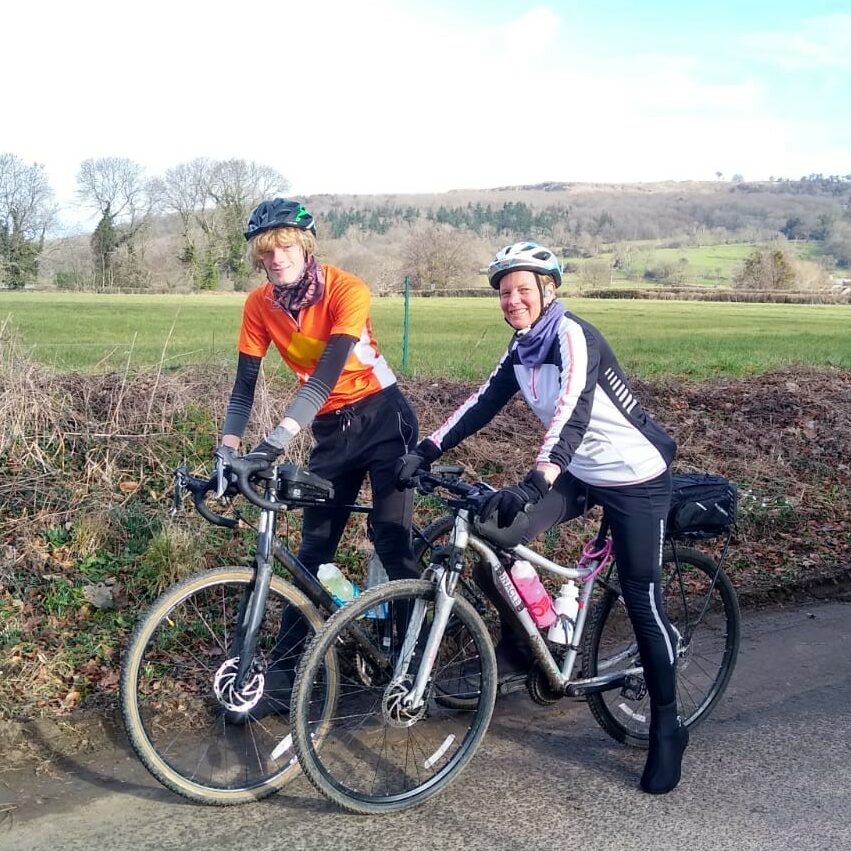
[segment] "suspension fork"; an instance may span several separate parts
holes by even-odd
[[[434,616],[417,674],[412,687],[402,700],[405,706],[419,706],[431,677],[433,668],[455,600],[454,595],[449,589],[450,584],[454,585],[453,576],[457,579],[457,575],[442,569],[436,579],[437,590]],[[419,599],[415,602],[411,619],[402,648],[394,679],[401,679],[407,673],[425,616],[426,602]]]
[[[469,542],[469,519],[467,510],[461,510],[457,514],[451,540],[450,569],[439,568],[435,571],[434,580],[436,587],[435,613],[423,653],[423,658],[411,689],[403,699],[403,704],[407,706],[419,706],[432,675],[433,668],[455,600],[454,594],[462,568],[462,556]],[[408,670],[425,616],[426,602],[417,598],[394,675],[397,680],[403,679]]]

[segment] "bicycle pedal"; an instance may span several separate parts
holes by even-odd
[[[632,676],[628,676],[625,683],[620,692],[621,696],[627,700],[640,701],[646,697],[647,693],[647,688],[646,683],[643,678]]]

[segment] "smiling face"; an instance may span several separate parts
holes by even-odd
[[[499,281],[500,306],[507,321],[515,330],[522,330],[528,328],[542,313],[541,295],[537,280],[533,272],[525,270],[517,270],[505,274]]]
[[[270,282],[278,286],[290,286],[298,282],[302,276],[306,263],[304,251],[300,244],[295,243],[284,247],[276,246],[261,252],[259,256]]]
[[[281,227],[264,232],[251,239],[247,248],[247,259],[256,271],[265,272],[269,281],[278,286],[291,286],[301,279],[308,259],[316,252],[316,240],[312,233],[297,228]]]

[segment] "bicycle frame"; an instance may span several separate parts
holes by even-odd
[[[254,575],[238,612],[233,654],[240,658],[235,678],[235,687],[240,688],[250,679],[254,666],[257,636],[263,621],[273,569],[274,558],[290,573],[292,582],[317,609],[330,615],[340,606],[303,562],[277,539],[276,530],[278,512],[289,507],[287,503],[276,498],[274,475],[265,482],[263,499],[268,503],[280,503],[280,509],[261,508],[257,529],[255,556],[253,565]],[[237,528],[240,521],[218,515],[204,504],[207,481],[192,478],[184,467],[176,472],[176,484],[192,493],[195,506],[199,513],[212,524],[233,529]],[[356,503],[338,506],[342,510],[370,515],[373,507]],[[382,656],[374,651],[364,638],[364,651],[371,660],[380,665]],[[422,538],[422,532],[414,526],[413,533]],[[175,511],[180,503],[176,494]]]
[[[462,568],[462,554],[468,548],[475,550],[490,568],[497,587],[511,606],[517,620],[527,635],[531,650],[554,690],[570,696],[579,696],[622,686],[633,676],[639,676],[643,670],[640,665],[591,678],[574,680],[573,675],[592,595],[600,574],[612,562],[612,543],[603,524],[595,540],[588,543],[575,567],[565,567],[552,561],[523,545],[517,546],[510,552],[519,559],[525,559],[540,569],[580,583],[579,609],[572,639],[561,664],[555,659],[503,565],[491,546],[471,532],[471,519],[467,508],[457,511],[450,544],[451,558],[448,570],[441,566],[435,568],[433,575],[438,590],[434,618],[423,654],[423,660],[411,689],[405,700],[405,704],[418,705],[426,691],[432,669],[454,601],[454,593]],[[394,674],[401,679],[406,674],[412,649],[421,628],[425,612],[424,603],[418,602],[413,613]]]

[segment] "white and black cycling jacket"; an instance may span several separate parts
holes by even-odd
[[[445,452],[487,424],[518,390],[547,429],[535,463],[552,463],[590,485],[613,486],[635,484],[650,480],[664,472],[675,456],[676,444],[645,411],[633,393],[608,343],[594,326],[566,311],[559,323],[551,345],[538,366],[523,366],[516,351],[516,336],[488,380],[462,404],[429,439]]]

